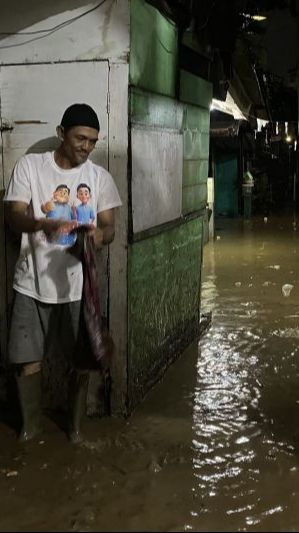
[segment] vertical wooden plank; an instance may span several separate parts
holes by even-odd
[[[126,413],[128,384],[127,369],[127,287],[127,270],[128,216],[128,180],[127,175],[128,151],[128,65],[111,63],[110,68],[109,80],[110,102],[109,129],[109,170],[115,181],[122,200],[123,206],[116,211],[116,234],[114,242],[110,246],[110,268],[109,291],[109,326],[116,348],[112,369],[113,388],[111,402],[112,414],[119,415]]]
[[[0,157],[1,182],[0,191],[0,348],[1,364],[2,362],[2,357],[5,353],[7,324],[6,317],[6,279],[5,248],[5,239],[4,216],[4,208],[3,204],[4,188],[2,174],[2,166],[1,155]]]
[[[0,398],[5,397],[5,374],[3,371],[6,361],[7,328],[7,309],[6,286],[6,265],[5,238],[4,215],[4,207],[3,203],[4,189],[3,153],[2,146],[2,132],[0,135]],[[1,100],[1,93],[0,96],[0,124],[2,127]],[[1,85],[1,76],[2,72],[0,67],[0,87]]]
[[[2,176],[1,174],[0,201],[0,364],[3,365],[3,359],[5,355],[6,351],[7,327],[6,304],[6,264],[5,259],[6,255],[5,250],[5,239],[4,216],[4,207],[3,203],[4,189]],[[2,161],[0,156],[0,161],[1,169],[2,171]]]
[[[4,185],[3,156],[3,152],[2,133],[1,131],[0,136],[0,351],[1,361],[4,353],[5,345],[6,323],[5,308],[6,310],[6,293],[5,289],[6,285],[6,277],[5,254],[4,210],[3,207]],[[2,117],[1,96],[1,92],[0,94],[0,124],[2,129]],[[0,88],[1,86],[1,82],[2,70],[0,67]]]

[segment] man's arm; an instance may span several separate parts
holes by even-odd
[[[50,235],[58,231],[68,232],[72,230],[74,226],[74,222],[69,222],[56,219],[50,219],[44,218],[36,219],[29,215],[27,211],[28,207],[28,204],[24,202],[14,201],[7,201],[5,204],[5,218],[6,222],[12,231],[16,233],[33,233],[42,230],[45,234]]]
[[[115,234],[115,226],[114,213],[114,209],[108,209],[97,214],[97,227],[94,233],[94,237],[96,248],[100,249],[103,245],[111,243],[113,241]]]

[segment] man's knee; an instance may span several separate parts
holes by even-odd
[[[41,362],[31,362],[33,363],[28,363],[20,365],[17,366],[21,366],[21,374],[25,376],[31,375],[41,371]]]

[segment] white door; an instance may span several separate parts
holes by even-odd
[[[18,65],[0,67],[1,139],[0,149],[2,172],[1,190],[7,186],[14,165],[18,158],[27,152],[40,152],[55,148],[57,144],[56,133],[56,126],[60,123],[64,110],[73,103],[86,103],[92,106],[98,114],[101,130],[101,138],[91,157],[93,161],[107,168],[108,162],[108,82],[109,66],[107,61],[86,61],[54,64]],[[3,349],[6,325],[5,311],[7,304],[6,293],[10,301],[13,266],[18,247],[8,244],[12,242],[8,238],[5,246],[3,223],[0,219],[0,275],[0,324],[1,344]],[[108,263],[102,258],[102,264]]]

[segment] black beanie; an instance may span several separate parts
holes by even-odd
[[[80,104],[76,103],[67,108],[64,113],[61,122],[61,126],[67,130],[75,126],[84,126],[96,129],[98,131],[100,131],[100,127],[99,122],[97,115],[93,109],[89,105],[85,104]]]

